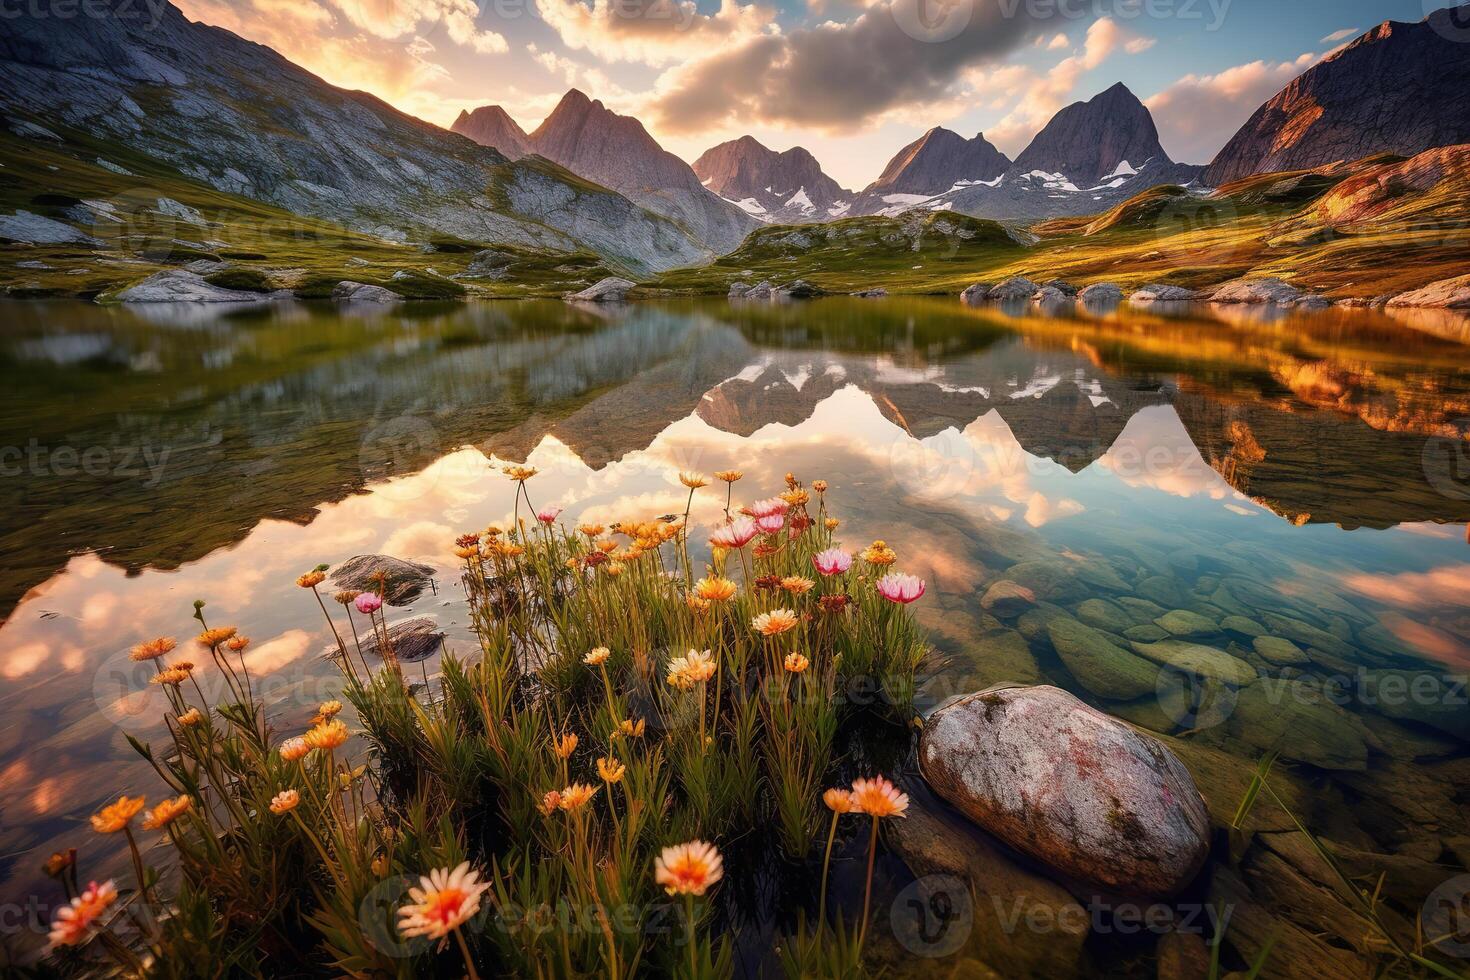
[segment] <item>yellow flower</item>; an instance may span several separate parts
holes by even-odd
[[[203,715],[197,707],[191,707],[188,711],[178,716],[177,719],[179,724],[184,727],[192,727],[201,723],[203,719]]]
[[[613,561],[606,564],[604,570],[607,575],[614,577],[620,576],[625,571],[625,567],[621,562]]]
[[[810,496],[806,491],[799,488],[794,488],[779,494],[779,497],[792,507],[798,507],[805,504],[810,500]]]
[[[766,637],[770,637],[782,634],[798,626],[799,617],[789,609],[779,608],[752,618],[752,628]]]
[[[664,887],[667,894],[672,896],[677,894],[701,896],[723,877],[722,857],[713,845],[697,840],[665,848],[655,862],[655,872],[656,882]]]
[[[565,760],[571,756],[579,744],[579,737],[574,733],[568,733],[563,736],[554,744],[553,749],[554,754],[559,758]]]
[[[97,833],[106,834],[116,833],[125,830],[136,815],[143,809],[145,802],[144,797],[130,798],[124,795],[119,797],[118,801],[105,807],[90,818],[91,825]]]
[[[667,682],[672,686],[682,689],[688,689],[699,683],[705,683],[714,676],[717,666],[710,650],[700,651],[690,650],[687,655],[672,660],[668,665]]]
[[[809,660],[804,656],[798,653],[791,653],[784,659],[784,668],[789,672],[795,674],[799,674],[805,671],[809,665]]]
[[[276,815],[283,815],[295,809],[300,804],[300,797],[299,792],[293,789],[288,789],[274,796],[269,805],[270,811]]]
[[[804,594],[812,589],[815,583],[811,579],[798,576],[790,576],[782,579],[780,583],[782,589],[794,595]]]
[[[604,526],[600,524],[579,524],[578,531],[585,535],[590,539],[594,539],[602,535],[606,530]]]
[[[462,559],[470,559],[476,557],[479,553],[478,547],[460,546],[455,549],[455,555]]]
[[[697,595],[691,594],[686,597],[686,603],[689,609],[697,613],[707,612],[712,606],[710,600],[701,598]]]
[[[426,937],[432,940],[444,939],[479,913],[482,895],[490,886],[488,882],[479,882],[477,872],[466,862],[453,869],[437,869],[420,879],[420,886],[408,890],[411,902],[398,909],[398,930],[405,938]]]
[[[597,766],[599,774],[604,781],[610,784],[616,784],[622,780],[626,771],[626,767],[615,759],[606,757],[597,759]]]
[[[313,588],[325,580],[326,576],[322,571],[314,570],[310,572],[302,575],[296,580],[296,584],[302,588]]]
[[[824,792],[823,797],[824,802],[834,813],[841,814],[851,813],[859,809],[849,790],[839,788],[829,788]]]
[[[824,521],[825,528],[829,531],[835,531],[840,526],[841,522],[838,518],[826,518]]]
[[[859,779],[852,784],[851,796],[856,808],[862,812],[878,818],[897,816],[904,816],[909,803],[907,795],[900,792],[889,780],[882,776],[878,776],[871,779]]]
[[[177,666],[173,666],[157,673],[150,679],[151,683],[162,685],[179,686],[190,677],[190,671]]]
[[[219,627],[206,630],[196,637],[196,642],[201,646],[208,648],[215,647],[234,636],[238,630],[234,627]]]
[[[325,719],[330,719],[341,713],[343,706],[340,700],[333,699],[323,702],[318,709],[318,715]]]
[[[534,476],[539,472],[536,468],[526,466],[515,465],[503,467],[503,472],[515,482],[524,482]]]
[[[871,565],[885,566],[892,565],[897,559],[896,553],[881,540],[875,540],[872,545],[863,551],[860,556]]]
[[[629,737],[642,738],[646,729],[646,721],[642,719],[635,720],[625,719],[620,724],[618,731],[623,735]]]
[[[243,636],[235,636],[226,642],[226,647],[233,652],[241,652],[248,647],[251,641],[250,638]]]
[[[584,658],[584,663],[590,666],[601,666],[607,661],[610,655],[610,650],[606,647],[596,647],[587,654]]]
[[[827,480],[819,479],[812,482],[812,489],[819,494],[825,493],[828,488]]]
[[[315,727],[302,736],[305,743],[310,749],[329,751],[334,750],[346,742],[350,736],[346,726],[340,719],[333,719]]]
[[[131,660],[140,662],[155,660],[172,651],[176,646],[176,641],[169,637],[161,637],[132,647],[130,653]]]
[[[579,782],[572,784],[561,791],[559,805],[562,810],[569,812],[579,809],[587,804],[597,792],[597,788]]]
[[[299,736],[287,739],[280,744],[278,751],[283,760],[289,762],[298,761],[310,752],[311,748],[304,737]]]
[[[187,795],[182,795],[174,799],[165,800],[153,808],[147,815],[142,824],[143,830],[160,830],[165,828],[180,816],[192,809],[194,801]]]
[[[701,488],[707,486],[707,482],[702,475],[690,472],[681,472],[679,476],[680,482],[686,487],[692,490]]]
[[[743,476],[743,472],[736,470],[723,470],[715,473],[714,476],[720,480],[729,483],[738,482]]]
[[[718,602],[725,601],[733,597],[737,591],[737,584],[728,578],[716,576],[699,579],[695,584],[694,592],[701,599]]]
[[[597,549],[605,554],[610,554],[618,549],[618,543],[615,539],[609,538],[603,538],[594,542]]]

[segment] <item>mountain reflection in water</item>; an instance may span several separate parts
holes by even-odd
[[[159,739],[159,713],[111,683],[131,644],[158,634],[189,635],[191,600],[208,599],[212,622],[236,623],[257,639],[247,662],[267,684],[278,726],[299,725],[331,688],[333,669],[317,656],[331,638],[293,582],[308,567],[373,552],[430,562],[441,574],[410,612],[434,618],[458,650],[472,643],[455,574],[454,535],[510,516],[511,493],[490,462],[530,460],[543,471],[528,487],[536,504],[560,503],[572,521],[683,511],[680,469],[744,468],[751,493],[776,487],[785,472],[828,479],[849,546],[882,536],[899,549],[905,569],[927,578],[934,600],[920,608],[942,651],[959,661],[988,627],[976,593],[1010,563],[1036,553],[1204,578],[1240,580],[1237,592],[1294,596],[1347,622],[1391,654],[1470,668],[1464,521],[1470,521],[1470,375],[1463,348],[1365,311],[1286,316],[1117,313],[1059,318],[966,309],[953,300],[891,300],[738,307],[694,300],[595,310],[539,301],[356,313],[305,307],[228,316],[43,304],[14,305],[0,349],[0,446],[8,447],[0,493],[0,602],[8,618],[0,629],[0,785],[0,876],[31,883],[39,864],[107,794],[149,784],[122,735]],[[694,523],[713,524],[723,503],[711,490],[695,501]],[[963,664],[940,689],[964,686]]]

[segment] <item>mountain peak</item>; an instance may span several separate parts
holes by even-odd
[[[1153,159],[1168,161],[1149,111],[1123,83],[1119,82],[1085,102],[1076,102],[1059,111],[1016,159],[1015,169],[1021,172],[1041,171],[1061,174],[1080,186],[1091,186],[1112,173],[1125,161],[1136,169]]]
[[[528,136],[515,120],[499,105],[479,107],[472,112],[462,111],[451,127],[451,131],[466,137],[481,145],[493,147],[512,160],[517,160],[534,152]]]
[[[822,220],[839,215],[833,209],[841,201],[850,201],[853,195],[823,172],[817,160],[804,147],[796,146],[777,153],[748,135],[717,145],[704,152],[693,164],[694,172],[709,190],[766,220]]]
[[[1006,171],[1011,162],[980,134],[969,140],[940,125],[928,130],[918,139],[904,147],[891,159],[878,179],[866,189],[870,193],[935,194],[948,190],[958,182],[990,180]]]

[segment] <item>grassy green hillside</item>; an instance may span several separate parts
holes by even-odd
[[[71,224],[97,239],[99,244],[27,245],[0,243],[0,282],[11,297],[78,296],[92,299],[165,269],[203,258],[223,260],[228,267],[210,278],[227,287],[257,290],[289,288],[306,297],[329,295],[333,285],[344,279],[383,285],[412,298],[452,298],[468,294],[492,296],[560,295],[611,274],[590,252],[552,252],[497,244],[491,275],[458,281],[450,277],[463,274],[486,244],[446,238],[408,245],[388,241],[193,182],[149,159],[110,145],[67,152],[60,147],[0,133],[0,215],[22,210]],[[170,214],[160,200],[174,201],[199,214],[197,219]],[[83,159],[90,149],[111,168]]]

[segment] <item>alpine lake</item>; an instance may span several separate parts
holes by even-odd
[[[432,686],[442,649],[474,654],[454,538],[512,517],[513,490],[499,468],[525,461],[540,471],[526,487],[536,506],[557,504],[574,524],[684,513],[680,471],[743,470],[735,502],[779,489],[785,474],[823,480],[849,550],[882,538],[929,588],[915,608],[936,649],[921,675],[921,709],[996,683],[1052,684],[1158,737],[1182,759],[1206,800],[1216,836],[1211,862],[1188,892],[1164,901],[1177,924],[1190,914],[1208,938],[1219,908],[1247,947],[1274,942],[1262,975],[1370,976],[1383,947],[1296,823],[1330,844],[1339,865],[1404,935],[1450,923],[1470,892],[1470,603],[1470,348],[1441,337],[1457,328],[1366,310],[1299,312],[1238,308],[1009,309],[927,297],[743,304],[697,299],[596,307],[530,300],[352,310],[306,304],[231,310],[26,302],[4,304],[0,347],[0,879],[6,901],[48,912],[59,896],[40,868],[53,850],[79,846],[90,877],[127,874],[127,850],[89,832],[85,818],[122,791],[154,791],[156,778],[127,740],[167,741],[160,699],[127,651],[155,635],[193,636],[193,602],[254,638],[246,662],[280,729],[301,728],[340,684],[329,631],[297,575],[366,554],[429,564],[435,573],[414,599],[386,609],[390,625],[416,619],[442,641],[409,668]],[[897,732],[894,768],[915,809],[884,834],[874,955],[900,974],[973,959],[1012,975],[1159,975],[1169,957],[1157,931],[978,831],[923,786],[906,732]],[[1166,640],[1194,653],[1159,662],[1156,690],[1119,700],[1112,652]],[[724,483],[693,495],[691,547],[723,516]],[[840,893],[861,895],[863,842],[854,842],[833,871]],[[1056,650],[1046,623],[1062,614],[1088,626],[1081,649]],[[1277,753],[1266,794],[1236,819],[1266,753]],[[933,882],[969,878],[970,894],[935,896]],[[1087,919],[1040,919],[1076,899]],[[12,939],[17,947],[45,943],[41,926]]]

